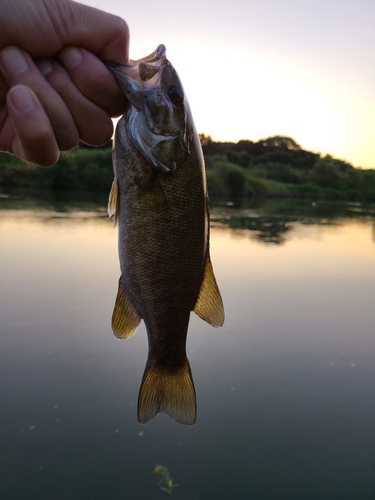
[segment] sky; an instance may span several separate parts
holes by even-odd
[[[375,0],[158,0],[127,1],[121,0],[80,0],[87,4],[123,17],[129,25],[131,34],[130,57],[136,59],[149,54],[162,42],[167,48],[167,56],[180,76],[192,110],[197,130],[219,141],[257,140],[276,135],[292,137],[302,148],[344,160],[359,168],[375,168]]]

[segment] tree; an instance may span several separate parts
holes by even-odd
[[[209,135],[206,136],[204,133],[199,133],[201,134],[198,134],[199,139],[202,147],[206,146],[212,143],[213,142],[211,136]]]
[[[301,148],[292,138],[280,136],[273,136],[275,137],[270,137],[264,140],[258,142],[261,142],[264,148],[280,148],[285,150],[294,151],[300,150]]]

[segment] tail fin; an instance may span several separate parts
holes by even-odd
[[[184,364],[181,368],[174,368],[162,366],[152,366],[147,362],[143,377],[139,394],[138,403],[138,419],[140,423],[145,423],[160,412],[166,413],[173,419],[182,424],[189,425],[194,425],[196,418],[196,395],[189,363],[187,357]]]

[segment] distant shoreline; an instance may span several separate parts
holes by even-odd
[[[241,141],[237,143],[212,141],[210,137],[201,133],[200,138],[205,158],[208,188],[210,196],[216,199],[229,199],[233,197],[260,198],[293,198],[317,200],[348,201],[375,201],[375,170],[354,168],[351,164],[328,155],[324,156],[304,150],[291,138],[275,136],[257,142]],[[99,148],[92,148],[81,144],[72,152],[63,155],[54,167],[46,168],[25,164],[7,153],[0,153],[0,187],[26,187],[48,189],[108,192],[113,179],[113,172],[111,154],[111,143]]]

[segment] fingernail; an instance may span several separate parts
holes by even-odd
[[[80,50],[78,48],[74,47],[67,47],[61,51],[60,56],[61,61],[65,67],[66,69],[71,70],[75,67],[82,62],[82,54]]]
[[[8,47],[1,52],[0,57],[1,65],[3,69],[10,77],[14,77],[28,69],[28,64],[22,52],[18,48],[14,47]]]
[[[53,64],[47,59],[38,59],[40,60],[35,60],[35,63],[42,75],[46,77],[52,70],[53,68]]]
[[[21,114],[26,113],[32,111],[35,107],[35,102],[31,93],[31,91],[28,87],[21,85],[13,87],[9,90],[7,98],[8,101],[16,111]]]

